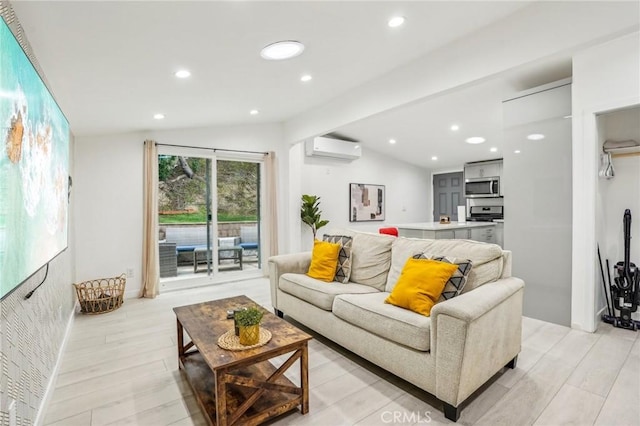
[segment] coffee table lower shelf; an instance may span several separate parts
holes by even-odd
[[[281,376],[271,384],[249,408],[233,424],[231,421],[237,409],[258,390],[254,387],[243,386],[231,383],[226,383],[226,405],[227,409],[226,418],[228,425],[256,425],[292,410],[303,403],[301,394],[292,394],[283,392],[282,389],[300,388],[285,377]],[[215,398],[216,386],[216,379],[214,374],[198,351],[190,351],[180,362],[180,368],[188,381],[205,416],[210,425],[217,425],[216,421],[218,405]],[[268,360],[259,363],[241,367],[228,372],[234,376],[239,376],[252,381],[265,382],[277,369]]]

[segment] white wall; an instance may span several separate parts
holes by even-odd
[[[127,280],[127,297],[137,294],[141,285],[142,245],[143,155],[143,143],[145,139],[152,139],[159,143],[244,150],[267,151],[276,151],[280,170],[279,194],[280,206],[285,206],[288,199],[288,189],[284,184],[287,175],[288,151],[283,149],[281,125],[276,124],[266,125],[188,129],[77,138],[75,154],[76,163],[74,181],[77,255],[76,260],[77,280],[111,276],[125,272],[128,267],[133,269],[135,275]],[[279,240],[281,244],[286,240],[284,223],[289,219],[286,209],[282,209],[279,216],[280,230]]]
[[[331,221],[326,227],[321,229],[318,236],[335,228],[347,228],[376,233],[380,227],[403,223],[423,221],[431,221],[431,196],[430,171],[390,158],[371,150],[364,150],[361,158],[351,162],[333,159],[304,156],[304,150],[299,143],[292,148],[291,159],[297,158],[300,166],[293,172],[299,176],[298,194],[291,193],[292,210],[298,212],[297,225],[292,222],[291,226],[302,227],[300,245],[301,250],[310,250],[312,246],[312,234],[308,226],[302,224],[299,218],[300,198],[302,194],[319,195],[321,199],[322,218]],[[386,203],[386,220],[382,222],[349,222],[349,183],[360,183],[385,185]]]
[[[573,248],[572,261],[572,327],[594,332],[598,322],[595,314],[601,307],[597,301],[596,295],[601,292],[600,275],[596,254],[596,208],[598,184],[598,166],[600,149],[596,114],[640,104],[640,80],[637,73],[640,68],[640,33],[636,32],[580,52],[573,57],[573,80],[572,103],[573,127],[573,229],[572,244]]]
[[[72,196],[75,200],[76,234],[76,277],[78,281],[119,275],[129,268],[134,269],[134,276],[128,279],[126,289],[127,293],[139,291],[142,259],[142,169],[144,136],[138,133],[125,134],[76,139],[75,152],[76,163]]]

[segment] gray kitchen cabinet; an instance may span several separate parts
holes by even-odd
[[[407,229],[399,228],[399,236],[408,238],[429,239],[436,239],[435,232],[437,232],[433,230],[413,229]]]
[[[454,238],[457,239],[471,239],[471,229],[469,228],[465,228],[463,229],[457,229],[453,231],[454,233]]]
[[[455,230],[441,230],[439,231],[435,231],[435,239],[455,239]]]
[[[468,228],[430,230],[408,229],[400,229],[400,236],[411,238],[436,239],[473,239],[473,231],[476,229],[487,229],[486,227],[478,228]],[[483,239],[486,239],[483,233]]]
[[[434,231],[434,237],[429,237],[427,238],[442,239],[470,239],[471,231],[469,228],[460,228],[462,229],[440,230]]]
[[[452,230],[405,230],[401,232],[401,236],[412,238],[433,239],[443,239],[468,238],[463,236],[456,237],[458,232],[465,231],[469,231],[466,229],[456,230],[450,229]],[[462,235],[462,233],[458,234]]]
[[[471,236],[470,239],[472,240],[489,243],[495,243],[494,225],[486,227],[474,228],[470,229]]]
[[[497,160],[495,161],[490,161],[474,163],[469,163],[465,164],[464,169],[464,179],[471,179],[487,177],[493,177],[500,176],[502,160]]]

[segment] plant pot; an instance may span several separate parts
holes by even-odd
[[[257,344],[259,341],[259,325],[254,325],[250,326],[239,326],[239,340],[241,345],[249,346]]]

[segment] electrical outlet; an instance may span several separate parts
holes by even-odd
[[[128,278],[133,278],[134,276],[134,269],[132,268],[128,268],[127,267],[126,274]]]
[[[8,410],[9,420],[9,426],[17,426],[16,400],[9,398]]]

